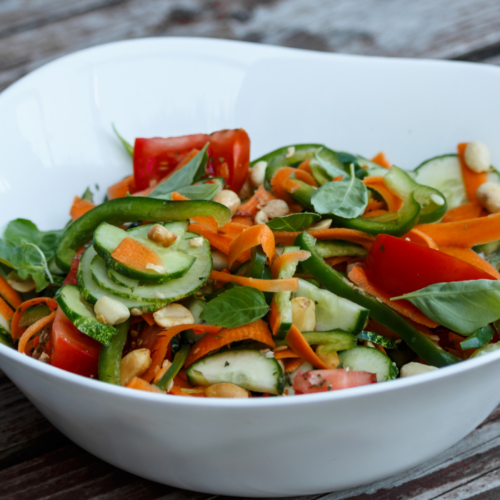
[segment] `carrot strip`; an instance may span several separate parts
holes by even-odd
[[[367,216],[366,215],[373,211],[377,212],[384,207],[384,202],[379,200],[373,199],[374,198],[370,199],[366,207],[363,215]]]
[[[25,353],[25,349],[27,344],[31,338],[46,326],[54,320],[57,311],[52,311],[49,315],[42,318],[37,321],[26,329],[19,340],[18,349],[19,353]]]
[[[119,244],[111,254],[111,257],[117,261],[131,268],[139,270],[147,270],[147,265],[150,264],[157,265],[163,267],[164,263],[158,254],[145,245],[130,237],[125,237]]]
[[[268,317],[268,322],[270,327],[273,334],[274,335],[276,335],[279,327],[281,323],[281,316],[277,303],[273,300],[271,303],[269,312]]]
[[[11,334],[14,341],[20,338],[24,330],[19,329],[19,322],[21,317],[25,310],[32,306],[37,305],[41,303],[45,303],[49,307],[51,311],[57,310],[58,305],[55,299],[44,297],[39,297],[23,302],[16,310],[13,315],[11,319]]]
[[[385,184],[384,177],[380,176],[369,176],[362,180],[365,186],[374,190],[378,192],[383,198],[387,205],[388,211],[392,212],[399,210],[402,204],[402,200],[391,191]]]
[[[218,224],[214,217],[208,216],[197,216],[192,218],[193,221],[206,227],[212,231],[217,233],[218,228]],[[171,197],[173,201],[189,201],[190,199],[181,194],[177,192],[171,193]]]
[[[147,392],[160,393],[164,393],[157,386],[153,385],[142,379],[137,377],[134,377],[129,383],[126,387],[128,388],[145,391]]]
[[[334,257],[326,258],[325,261],[328,264],[332,267],[345,262],[350,262],[353,258],[349,256],[340,256],[338,257]]]
[[[237,214],[244,217],[254,217],[259,210],[270,200],[277,199],[272,194],[265,190],[265,189],[261,184],[251,198],[239,207]]]
[[[471,248],[477,245],[489,243],[496,241],[500,239],[500,213],[482,217],[463,221],[432,224],[424,224],[416,226],[416,229],[421,231],[431,237],[439,247],[452,247]]]
[[[275,260],[271,268],[272,275],[274,279],[278,278],[279,273],[283,266],[292,262],[301,262],[308,259],[311,255],[309,251],[299,250],[283,254],[277,258]]]
[[[298,289],[298,278],[289,278],[276,280],[256,279],[233,275],[223,272],[213,270],[210,275],[210,279],[212,279],[223,283],[232,282],[244,286],[249,286],[264,292],[294,291]]]
[[[204,226],[199,224],[192,224],[188,227],[188,231],[195,232],[206,238],[209,242],[212,247],[220,251],[226,255],[230,254],[229,253],[229,248],[232,241],[232,238],[226,235],[216,233]]]
[[[487,214],[481,204],[477,202],[470,202],[459,206],[447,211],[442,220],[443,223],[451,222],[455,222],[477,218]]]
[[[390,299],[390,295],[381,290],[369,281],[362,267],[358,265],[354,265],[348,272],[348,278],[357,285],[364,290],[377,298],[382,302],[401,314],[415,321],[431,328],[439,326],[438,324],[426,316],[421,312],[411,303],[405,300],[391,301]]]
[[[230,329],[224,328],[217,332],[208,333],[195,344],[190,351],[186,360],[185,364],[186,368],[207,354],[233,342],[250,339],[261,342],[274,348],[275,345],[270,331],[266,323],[262,320],[258,320],[246,325]]]
[[[464,157],[466,148],[468,143],[460,143],[457,147],[458,157],[460,162],[461,168],[462,177],[464,182],[466,192],[469,202],[477,202],[477,189],[483,184],[487,181],[487,175],[485,172],[477,173],[472,170],[466,165]]]
[[[20,296],[16,290],[0,275],[0,295],[14,308],[19,307],[23,302]]]
[[[172,192],[171,195],[172,201],[189,201],[189,198],[177,192]]]
[[[289,206],[291,211],[296,212],[303,210],[301,206],[295,202],[295,200],[291,197],[287,188],[287,182],[293,174],[298,179],[312,186],[317,187],[317,185],[312,175],[302,170],[290,167],[282,167],[274,174],[271,180],[271,184],[273,192],[276,197],[285,201]]]
[[[275,352],[274,355],[275,359],[279,360],[281,359],[296,358],[300,358],[300,356],[294,351],[290,348],[288,348],[283,350]]]
[[[415,243],[427,246],[433,249],[438,249],[437,245],[432,238],[423,232],[415,228],[413,228],[410,232],[405,235],[406,238]]]
[[[240,216],[236,216],[232,218],[232,223],[234,223],[244,225],[249,227],[254,225],[253,219],[249,217]]]
[[[309,344],[305,339],[301,332],[293,324],[286,338],[286,342],[297,355],[305,361],[311,363],[314,367],[322,369],[329,369],[329,366],[327,365],[318,357]]]
[[[310,158],[309,158],[305,160],[297,167],[299,169],[297,170],[302,170],[306,172],[312,176],[312,171],[310,167]]]
[[[498,280],[500,279],[500,273],[490,264],[471,249],[466,248],[450,247],[441,247],[439,250],[447,254],[457,258],[464,261],[485,272],[494,278]]]
[[[371,248],[375,239],[375,237],[358,230],[341,228],[332,228],[328,229],[313,229],[306,231],[318,240],[332,240],[339,239],[362,245],[367,248]],[[298,232],[281,232],[275,231],[274,234],[276,244],[293,245],[296,237],[302,233]]]
[[[0,299],[0,315],[7,321],[9,321],[12,317],[14,313],[14,312],[8,304],[1,298]]]
[[[132,193],[134,190],[134,176],[132,175],[127,177],[108,187],[107,192],[108,199],[110,200],[118,198],[125,197],[128,193]]]
[[[151,326],[155,325],[155,321],[152,313],[146,313],[142,315],[142,319],[150,326]]]
[[[391,164],[384,153],[383,152],[379,152],[376,156],[373,157],[371,161],[386,169],[390,169],[392,165]]]
[[[248,228],[233,239],[229,247],[229,252],[228,257],[229,267],[246,251],[256,246],[261,245],[270,262],[275,257],[275,244],[274,235],[271,229],[266,224],[261,224]]]
[[[241,224],[236,222],[230,222],[228,223],[227,223],[219,229],[219,231],[232,237],[235,237],[242,233],[245,230],[249,228],[249,225],[245,224]]]
[[[389,212],[386,210],[381,209],[379,210],[374,210],[363,214],[361,217],[367,219],[378,216],[387,214]]]
[[[302,358],[291,358],[289,359],[285,359],[284,362],[285,368],[285,372],[289,373],[293,372],[300,367],[300,366],[303,362]]]
[[[70,210],[70,215],[73,221],[77,220],[79,218],[89,211],[93,209],[96,205],[89,201],[76,196],[74,199],[73,204]]]
[[[163,362],[167,354],[169,344],[172,339],[176,334],[176,333],[169,334],[168,330],[164,335],[159,335],[157,339],[154,347],[152,351],[152,361],[150,366],[146,372],[141,376],[141,379],[147,382],[151,382],[154,378],[157,370]]]
[[[205,387],[199,386],[186,388],[178,387],[175,384],[168,394],[171,395],[190,397],[206,397],[205,392]]]

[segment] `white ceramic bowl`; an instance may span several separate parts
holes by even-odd
[[[130,162],[111,132],[112,121],[126,138],[177,135],[236,127],[245,127],[251,136],[253,158],[281,145],[299,142],[322,142],[334,148],[370,156],[383,149],[400,166],[412,168],[423,159],[455,149],[456,142],[479,139],[490,145],[494,162],[500,164],[500,101],[498,97],[500,71],[496,68],[464,63],[373,58],[336,55],[206,39],[166,38],[129,41],[102,46],[64,57],[24,78],[0,95],[0,224],[17,217],[31,218],[44,229],[62,227],[67,220],[72,197],[97,182],[104,187],[130,172]],[[417,377],[336,392],[304,396],[231,401],[161,396],[112,386],[58,370],[0,345],[0,367],[56,427],[89,452],[123,469],[159,482],[208,493],[245,496],[290,496],[338,490],[374,481],[410,468],[447,449],[475,428],[499,404],[500,352]]]

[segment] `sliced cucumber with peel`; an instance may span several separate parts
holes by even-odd
[[[231,349],[204,358],[194,363],[187,369],[186,374],[190,383],[195,386],[199,385],[206,386],[225,382],[232,383],[250,391],[281,395],[284,389],[284,376],[276,359],[267,357],[258,350],[243,350]]]
[[[107,267],[115,270],[126,277],[152,283],[164,283],[182,277],[194,263],[194,257],[178,250],[179,246],[177,242],[166,248],[148,239],[148,232],[152,225],[141,226],[125,231],[103,221],[94,232],[94,247],[96,251],[106,262]],[[116,260],[112,255],[114,251],[125,238],[132,238],[156,253],[163,263],[164,273],[153,269],[136,269]],[[183,236],[187,223],[174,222],[163,225],[166,229],[178,235],[178,239]]]
[[[321,331],[342,330],[348,333],[356,334],[362,331],[369,314],[369,310],[358,305],[348,300],[338,296],[327,290],[321,289],[306,281],[299,278],[299,287],[297,291],[293,292],[294,297],[305,297],[315,302],[316,326],[316,331]]]
[[[340,367],[344,368],[348,368],[353,371],[363,371],[377,375],[377,382],[381,382],[397,378],[398,373],[398,369],[388,356],[377,349],[368,347],[358,346],[339,353]]]
[[[339,351],[350,349],[357,346],[357,339],[355,335],[339,330],[335,330],[333,331],[302,332],[302,334],[307,342],[311,345],[328,345],[332,350]]]
[[[323,258],[346,256],[366,256],[369,251],[360,245],[341,240],[318,240],[316,243],[316,248],[319,255]]]
[[[98,321],[91,307],[84,303],[80,294],[78,287],[74,285],[65,285],[59,289],[56,295],[56,299],[59,306],[64,313],[79,331],[100,342],[101,344],[108,345],[113,337],[116,333],[116,329],[112,326],[103,324]]]
[[[368,341],[381,346],[387,349],[397,349],[397,344],[395,340],[383,336],[369,331],[361,331],[357,336],[357,338]]]

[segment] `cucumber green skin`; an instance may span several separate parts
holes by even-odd
[[[390,339],[381,335],[379,335],[373,332],[365,331],[361,331],[356,337],[360,339],[369,341],[373,343],[381,346],[388,349],[396,349],[397,345],[394,339]]]
[[[123,286],[132,289],[139,285],[139,282],[136,280],[132,280],[128,278],[125,277],[117,272],[113,269],[108,269],[108,275],[111,280],[115,283],[120,286]]]
[[[5,330],[1,325],[0,328],[0,343],[5,345],[9,347],[14,347],[14,345],[11,334]]]
[[[361,246],[356,244],[341,240],[323,240],[316,243],[316,248],[319,254],[322,258],[326,258],[342,256],[357,256],[361,257],[367,255],[368,250]]]
[[[358,355],[368,353],[372,356],[376,356],[385,362],[387,367],[387,373],[381,376],[380,379],[377,373],[377,382],[382,382],[395,379],[398,375],[399,371],[387,355],[376,349],[362,346],[358,346],[351,349],[344,351],[339,354],[340,366],[343,367],[349,368],[354,371],[365,371],[372,373],[370,369],[365,369],[362,364],[356,359]]]
[[[105,260],[108,269],[113,269],[127,278],[133,279],[144,282],[162,284],[174,279],[177,279],[185,275],[187,271],[191,268],[194,263],[195,259],[191,259],[190,264],[176,272],[165,274],[160,274],[153,271],[141,271],[125,265],[114,259],[111,255],[114,250],[106,247],[102,242],[101,233],[106,230],[107,223],[103,223],[95,230],[93,244],[95,249],[99,256]],[[133,229],[147,230],[151,225]],[[124,234],[130,233],[133,238],[135,230],[127,232],[123,231]],[[164,262],[161,252],[159,255]]]
[[[189,353],[190,349],[190,345],[184,345],[176,354],[173,361],[171,365],[163,376],[155,385],[162,390],[166,390],[167,387],[171,380],[177,375],[184,365],[186,359]]]
[[[146,197],[137,197],[129,196],[122,198],[111,200],[97,206],[69,225],[63,234],[56,252],[56,262],[61,270],[68,273],[71,267],[71,262],[80,248],[91,240],[95,229],[103,222],[118,226],[128,222],[137,222],[141,221],[160,222],[172,220],[184,220],[199,216],[213,216],[221,227],[233,217],[231,211],[225,206],[215,202],[202,200],[194,201],[169,201]]]
[[[261,244],[256,247],[252,248],[250,261],[246,267],[240,266],[244,276],[257,279],[272,279],[270,268],[266,266],[267,257],[263,250]],[[273,296],[273,292],[264,292],[264,295],[268,304],[270,304]]]
[[[26,309],[23,313],[20,319],[19,323],[19,327],[24,328],[30,326],[40,319],[50,314],[50,308],[45,304],[40,304],[40,305]]]
[[[494,329],[489,325],[481,328],[467,338],[467,339],[460,343],[462,350],[471,349],[475,349],[483,347],[491,341],[494,335]]]
[[[497,350],[500,349],[500,342],[495,343],[487,345],[478,349],[471,355],[469,359],[470,359],[484,355]]]
[[[92,318],[89,311],[89,316],[83,316],[74,309],[72,303],[75,299],[76,294],[78,294],[78,301],[80,293],[77,286],[73,285],[65,285],[56,292],[56,301],[63,312],[79,331],[98,341],[104,345],[108,345],[113,337],[116,333],[116,329],[112,326],[103,324]]]
[[[297,236],[295,243],[304,250],[311,252],[311,257],[302,263],[303,267],[319,282],[327,289],[336,294],[360,305],[370,310],[369,316],[376,321],[395,332],[411,347],[414,352],[432,366],[440,367],[447,366],[463,360],[449,353],[432,342],[432,340],[414,327],[396,312],[384,304],[380,303],[376,298],[367,295],[348,281],[346,277],[329,266],[325,262],[318,254],[315,248],[315,238],[308,233],[304,232]]]
[[[116,333],[108,346],[101,347],[98,363],[98,376],[99,380],[116,385],[121,385],[121,375],[120,377],[121,362],[123,351],[127,339],[130,323],[130,319],[116,327]]]
[[[336,351],[340,351],[353,348],[357,345],[357,339],[355,335],[339,330],[331,330],[333,331],[317,332],[304,332],[302,333],[307,342],[311,345],[327,345]]]
[[[206,362],[210,362],[219,358],[230,359],[237,356],[242,353],[252,353],[260,358],[273,365],[275,378],[275,383],[273,387],[259,387],[253,384],[236,384],[250,391],[261,392],[267,392],[280,395],[283,393],[285,386],[285,379],[280,366],[277,360],[273,358],[266,358],[263,354],[256,350],[246,350],[232,349],[229,351],[219,352],[203,358],[195,362],[187,369],[186,373],[189,382],[193,385],[205,385],[205,386],[226,381],[223,377],[218,381],[214,381],[210,384],[207,383],[201,371],[203,366]]]

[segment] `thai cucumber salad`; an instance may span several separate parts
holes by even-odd
[[[42,231],[28,219],[11,220],[0,242],[0,341],[25,355],[76,374],[135,389],[178,396],[248,398],[324,392],[383,382],[434,370],[499,349],[500,287],[500,176],[491,165],[489,149],[480,142],[459,143],[456,152],[432,158],[407,171],[391,164],[382,152],[370,160],[360,155],[333,150],[323,144],[301,144],[282,147],[250,162],[250,139],[243,129],[171,138],[136,139],[134,147],[116,134],[133,159],[133,173],[108,188],[105,202],[96,205],[90,190],[75,198],[70,210],[71,221],[62,230]]]

